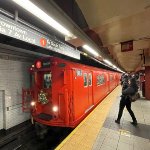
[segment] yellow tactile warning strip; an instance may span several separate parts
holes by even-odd
[[[113,103],[120,94],[121,92],[121,86],[119,86],[113,90],[95,109],[79,124],[67,138],[63,141],[61,143],[55,150],[91,150],[94,143],[99,132],[102,127],[105,120]]]

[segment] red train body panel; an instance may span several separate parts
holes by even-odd
[[[120,77],[119,73],[106,70],[98,68],[72,62],[58,58],[52,57],[40,59],[35,62],[35,66],[32,70],[32,74],[34,79],[33,87],[34,99],[34,105],[32,108],[32,117],[36,122],[50,126],[71,127],[75,127],[95,108],[97,104],[101,102],[105,96],[115,88],[119,83]]]

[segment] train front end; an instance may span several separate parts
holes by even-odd
[[[50,126],[58,126],[60,127],[69,126],[68,117],[69,117],[68,112],[68,107],[67,109],[68,103],[68,92],[70,91],[67,91],[66,85],[64,82],[65,67],[66,65],[65,64],[58,61],[53,58],[49,58],[45,59],[41,59],[36,61],[34,66],[31,70],[32,78],[32,85],[34,96],[33,95],[33,100],[31,103],[32,107],[31,112],[32,117],[34,122],[40,124]]]

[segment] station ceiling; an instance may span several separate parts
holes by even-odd
[[[116,0],[93,0],[95,1],[87,0],[76,0],[90,28],[96,32],[102,40],[103,46],[108,48],[110,53],[113,57],[113,59],[116,59],[119,64],[128,72],[142,70],[140,69],[144,69],[143,65],[149,65],[150,49],[150,28],[149,30],[150,24],[150,1],[148,0],[128,0],[124,1]],[[125,52],[121,52],[121,42],[130,41],[133,40],[133,50],[131,51]]]

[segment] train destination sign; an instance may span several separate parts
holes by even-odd
[[[50,67],[51,63],[49,59],[47,60],[43,60],[42,62],[42,66],[43,68],[47,68]]]
[[[65,43],[62,42],[58,39],[57,38],[50,35],[45,35],[34,30],[11,19],[1,14],[0,15],[0,34],[4,34],[4,35],[21,40],[28,43],[42,47],[53,51],[56,52],[72,57],[78,59],[80,59],[80,52],[74,48],[70,46]]]

